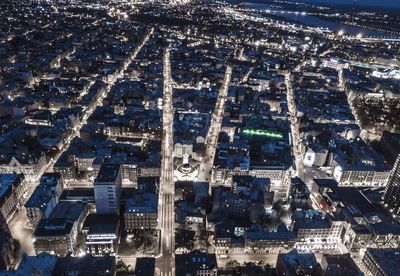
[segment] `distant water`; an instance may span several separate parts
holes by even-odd
[[[390,10],[388,11],[394,12],[393,8],[394,9],[400,11],[400,1],[398,0],[357,0],[357,3],[356,1],[358,7],[365,7],[369,9]],[[350,0],[297,0],[289,0],[289,1],[293,2],[300,1],[298,2],[313,3],[320,3],[330,5],[352,5],[354,1]]]
[[[326,28],[334,32],[336,32],[340,30],[344,30],[346,34],[356,35],[360,33],[367,37],[392,37],[394,36],[384,32],[375,31],[358,27],[350,26],[340,23],[323,19],[315,16],[303,15],[300,13],[298,14],[288,13],[284,10],[278,10],[274,9],[273,11],[279,13],[272,13],[284,18],[298,22],[305,25],[317,27]],[[267,4],[248,2],[247,1],[247,5],[254,8],[262,10],[270,10],[270,6]]]

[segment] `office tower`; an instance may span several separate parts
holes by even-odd
[[[120,199],[121,195],[122,185],[121,174],[119,165],[107,164],[103,164],[100,169],[99,173],[95,180],[94,185],[94,189],[96,208],[98,214],[119,214]]]
[[[389,176],[384,196],[384,202],[388,209],[396,216],[400,215],[400,155],[398,155],[394,165]]]

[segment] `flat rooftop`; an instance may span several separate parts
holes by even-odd
[[[0,174],[0,198],[5,194],[8,189],[20,176],[19,174]]]
[[[111,233],[116,234],[118,230],[119,222],[119,218],[117,215],[109,214],[92,214],[88,215],[84,223],[83,228],[88,230],[88,234],[109,234]]]
[[[158,197],[156,194],[148,193],[144,193],[142,194],[135,194],[133,198],[127,201],[125,211],[125,213],[156,213],[158,208]]]
[[[103,164],[101,167],[99,172],[96,178],[95,183],[96,184],[99,182],[113,182],[116,180],[120,167],[120,165],[110,164]]]
[[[384,249],[374,248],[368,248],[367,251],[374,260],[378,265],[386,274],[386,275],[393,276],[397,276],[400,270],[400,249],[396,248],[397,249],[391,248]]]

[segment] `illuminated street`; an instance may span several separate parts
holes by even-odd
[[[292,85],[291,74],[287,73],[285,76],[285,82],[287,89],[288,106],[289,110],[289,115],[291,126],[291,136],[293,140],[292,142],[293,146],[293,150],[297,175],[302,179],[304,179],[304,170],[302,156],[303,156],[302,152],[302,148],[301,141],[299,135],[299,130],[297,114],[296,101],[295,103],[294,93]]]
[[[212,114],[212,118],[210,126],[206,137],[204,155],[202,160],[200,164],[198,179],[200,181],[211,181],[211,169],[213,165],[219,133],[220,133],[221,129],[224,112],[225,103],[228,91],[232,73],[232,64],[227,64],[222,85],[219,92],[216,105],[214,110]]]
[[[161,257],[157,259],[157,265],[160,275],[174,275],[174,257],[175,253],[174,224],[174,191],[173,172],[174,168],[173,161],[173,117],[172,94],[171,76],[170,55],[170,49],[166,48],[163,59],[163,134],[161,172],[160,182],[159,203],[159,227],[161,230]]]

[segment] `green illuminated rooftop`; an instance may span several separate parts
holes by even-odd
[[[259,136],[272,138],[277,139],[281,139],[283,138],[283,134],[279,132],[275,131],[272,131],[264,129],[255,129],[245,128],[242,133],[248,136]]]

